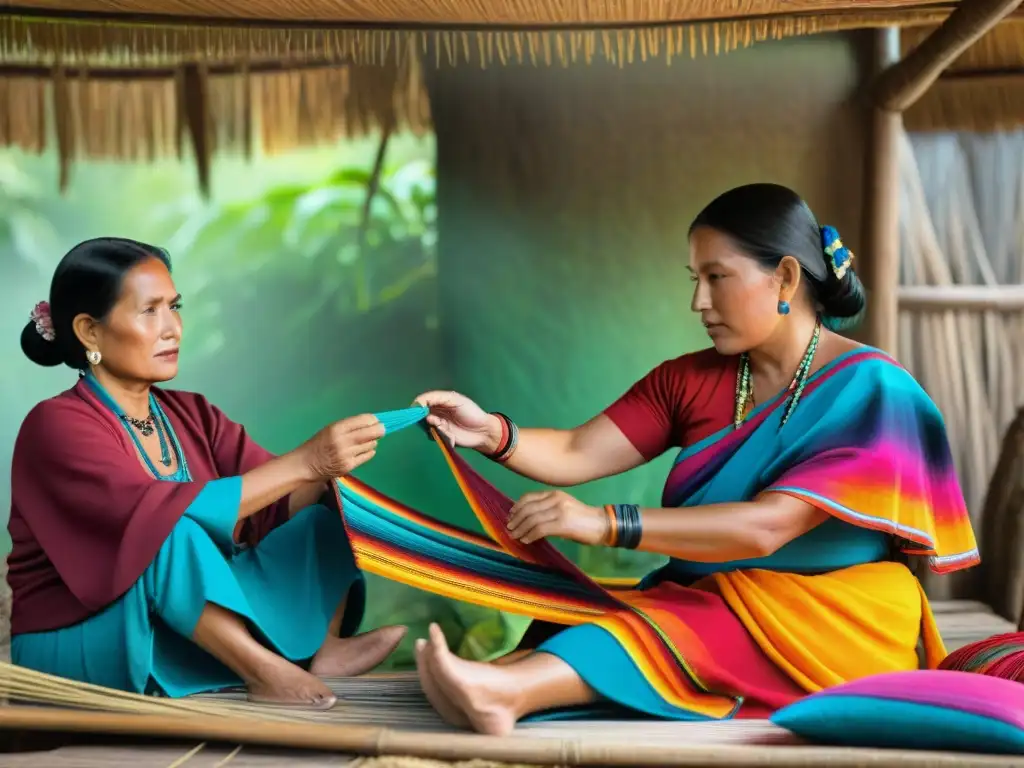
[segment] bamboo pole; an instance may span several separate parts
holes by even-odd
[[[872,112],[864,190],[866,197],[864,206],[866,235],[864,239],[868,253],[868,270],[865,276],[868,286],[867,342],[895,357],[897,353],[899,329],[897,292],[899,281],[899,167],[898,156],[902,123],[902,114],[874,105]],[[899,29],[891,27],[874,31],[875,69],[886,72],[900,58]]]
[[[875,96],[876,104],[882,109],[895,112],[903,112],[921,97],[934,83],[946,68],[974,43],[999,22],[1017,9],[1023,0],[960,0],[956,8],[941,25],[902,60],[889,66],[877,79]]]
[[[697,766],[724,765],[733,768],[815,768],[826,765],[835,768],[860,768],[866,765],[898,765],[902,768],[960,768],[967,766],[1001,768],[1024,763],[1004,756],[911,750],[836,747],[805,745],[794,738],[790,743],[703,744],[686,742],[685,737],[673,745],[643,742],[625,743],[598,737],[532,737],[525,733],[509,738],[463,733],[435,733],[411,732],[372,726],[342,726],[299,723],[259,722],[248,718],[122,714],[27,707],[0,707],[0,730],[140,736],[268,746],[294,749],[328,751],[366,756],[407,756],[446,761],[495,761],[520,764],[572,766]]]
[[[957,310],[1015,312],[1024,310],[1024,285],[902,285],[898,287],[897,297],[900,310],[917,310],[934,311]]]

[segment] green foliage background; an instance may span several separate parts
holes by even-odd
[[[0,463],[7,468],[19,424],[33,404],[73,384],[75,374],[68,369],[40,370],[23,359],[17,339],[34,302],[46,298],[53,267],[71,245],[88,237],[114,233],[165,246],[171,251],[175,280],[183,294],[186,331],[178,388],[202,391],[271,451],[286,452],[331,420],[362,412],[404,407],[422,389],[466,386],[508,397],[527,421],[569,425],[588,418],[665,355],[668,339],[678,355],[678,326],[661,339],[636,339],[628,332],[595,340],[592,349],[565,351],[544,318],[545,291],[504,294],[497,290],[512,277],[536,286],[573,280],[567,266],[506,258],[473,262],[439,259],[433,140],[398,136],[391,140],[361,248],[358,239],[377,139],[247,164],[227,158],[216,161],[212,203],[198,199],[190,166],[168,163],[145,166],[90,164],[78,166],[68,194],[56,194],[56,159],[0,151],[0,398]],[[389,663],[397,668],[410,666],[412,642],[437,620],[461,655],[488,659],[517,643],[527,620],[457,603],[371,577],[367,627],[397,622],[411,625],[409,638]],[[435,448],[415,429],[390,437],[359,477],[384,492],[449,522],[476,529],[477,525]],[[640,471],[578,491],[582,498],[597,502],[620,499],[655,502],[668,458]],[[491,312],[521,335],[516,350],[529,349],[514,377],[505,376],[474,323],[475,312]],[[637,553],[567,548],[588,570],[601,574],[640,574],[656,562]],[[600,272],[604,287],[582,279],[567,295],[581,324],[588,323],[595,309],[586,291],[609,291],[635,273],[627,263]],[[574,397],[564,364],[567,359],[580,380],[593,381],[619,350],[645,363]],[[443,344],[438,297],[465,309],[440,314],[449,322],[467,324],[446,338],[471,339],[464,350]],[[530,484],[474,459],[490,478],[514,496]],[[0,483],[0,510],[9,510],[9,474]],[[683,328],[691,349],[699,344],[692,328]],[[677,287],[661,288],[678,305]],[[545,361],[561,359],[553,373]]]

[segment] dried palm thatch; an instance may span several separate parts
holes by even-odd
[[[66,186],[71,162],[80,158],[140,161],[183,156],[189,147],[199,170],[200,187],[208,189],[210,159],[217,152],[275,155],[302,146],[312,146],[360,136],[386,124],[419,135],[430,129],[429,105],[421,81],[418,58],[412,55],[397,63],[362,68],[311,61],[289,66],[250,64],[210,66],[201,63],[149,69],[98,67],[9,68],[8,75],[0,74],[0,146],[14,146],[36,154],[56,145],[60,157],[62,190]]]
[[[912,131],[972,131],[985,132],[1016,129],[1024,123],[1024,19],[1014,18],[999,24],[965,52],[940,78],[931,89],[904,114],[905,127]],[[906,29],[901,36],[904,52],[917,45],[933,28],[927,27]]]
[[[879,8],[870,0],[853,3],[799,3],[803,8],[770,14],[737,13],[726,15],[704,11],[696,14],[651,13],[668,0],[626,3],[635,13],[599,14],[591,21],[572,23],[553,21],[527,24],[457,21],[455,28],[433,20],[430,27],[409,23],[409,17],[381,23],[370,12],[353,27],[310,23],[308,15],[274,25],[239,18],[229,21],[167,16],[125,20],[119,17],[78,17],[70,19],[21,14],[0,18],[0,54],[4,61],[43,60],[73,62],[101,60],[120,64],[159,64],[191,58],[289,61],[310,57],[361,64],[377,64],[402,56],[409,46],[432,52],[436,64],[490,65],[509,61],[538,64],[605,61],[619,66],[640,59],[727,52],[765,40],[861,28],[936,24],[944,19],[956,3],[928,3],[919,8]],[[623,7],[623,1],[576,5],[589,9]],[[497,9],[530,4],[497,2],[489,5]],[[818,13],[803,10],[819,6]]]
[[[957,0],[641,0],[604,0],[599,3],[568,3],[563,0],[517,0],[513,2],[492,2],[488,0],[452,0],[442,3],[419,0],[248,0],[122,0],[18,0],[21,8],[53,13],[66,12],[138,17],[144,15],[182,18],[289,22],[299,20],[335,23],[395,24],[400,23],[440,26],[463,25],[547,26],[583,24],[604,25],[644,24],[745,17],[873,11],[898,16],[917,9],[938,9],[948,12],[957,5]]]
[[[55,144],[61,156],[61,186],[66,185],[71,164],[77,158],[144,160],[180,155],[191,145],[203,190],[207,187],[210,161],[215,152],[274,153],[358,135],[380,127],[424,132],[431,123],[422,67],[595,63],[625,66],[634,61],[725,53],[763,40],[891,24],[933,24],[943,20],[957,3],[904,0],[799,0],[745,0],[724,5],[716,0],[609,0],[599,3],[461,1],[443,4],[409,0],[368,3],[358,0],[307,0],[300,4],[280,1],[144,0],[140,2],[26,0],[0,19],[0,144],[39,153]]]

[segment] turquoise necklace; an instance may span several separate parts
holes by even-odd
[[[127,431],[151,473],[159,479],[180,479],[184,482],[190,481],[191,477],[186,457],[165,413],[153,393],[149,395],[150,417],[146,420],[137,420],[128,416],[90,371],[85,376],[86,381],[110,410],[123,422]],[[178,459],[178,470],[172,474],[162,474],[150,458],[136,433],[136,429],[146,436],[156,430],[159,440],[161,456],[160,463],[165,467],[171,466],[171,450]],[[152,429],[148,433],[135,422],[152,424]]]
[[[820,321],[816,323],[812,337],[788,389],[788,401],[779,429],[786,423],[801,398],[807,382],[820,337],[821,326]],[[752,377],[748,352],[740,356],[740,365],[737,379],[734,418],[734,428],[740,428],[754,402]]]

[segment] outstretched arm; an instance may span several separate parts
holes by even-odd
[[[194,405],[210,442],[218,473],[223,477],[241,476],[242,486],[235,540],[254,544],[273,529],[306,507],[318,501],[328,486],[325,478],[345,474],[371,458],[383,429],[375,417],[366,415],[343,420],[327,427],[300,447],[280,456],[275,456],[255,442],[242,427],[198,395],[193,395]]]
[[[551,486],[567,487],[622,473],[659,456],[677,442],[681,428],[690,418],[687,389],[690,361],[685,357],[659,364],[602,413],[573,429],[519,428],[517,443],[500,458],[507,467],[521,475]],[[508,439],[501,416],[487,412],[465,395],[449,391],[432,391],[421,394],[415,401],[431,409],[426,421],[448,437],[454,445],[474,449],[491,456],[507,445]]]
[[[751,501],[684,508],[641,508],[642,535],[637,549],[696,562],[713,563],[764,557],[772,554],[789,542],[816,527],[828,518],[828,513],[792,496],[780,493],[763,493]],[[510,534],[526,544],[546,537],[557,536],[589,545],[609,545],[612,531],[610,517],[604,508],[589,506],[560,491],[525,494],[513,508],[509,523]]]
[[[600,414],[576,429],[520,428],[517,446],[505,465],[516,473],[550,486],[567,487],[618,474],[643,464],[646,460],[608,416]],[[503,429],[498,417],[492,415],[489,430],[489,443],[482,449],[484,453],[493,453],[498,449]]]

